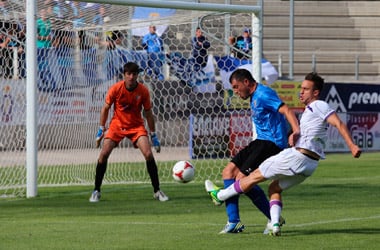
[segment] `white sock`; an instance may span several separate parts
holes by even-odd
[[[219,200],[224,201],[230,198],[239,194],[240,193],[235,190],[234,184],[231,184],[231,185],[224,189],[222,189],[218,192],[217,196]]]
[[[282,202],[278,200],[271,200],[270,203],[270,210],[271,222],[272,226],[274,224],[279,223],[280,218],[282,209]]]

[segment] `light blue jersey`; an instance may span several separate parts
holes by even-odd
[[[156,53],[163,52],[163,42],[161,38],[156,34],[154,33],[155,34],[148,33],[143,37],[142,44],[145,49],[146,47],[147,52],[150,53]]]
[[[278,96],[276,92],[272,89],[268,87],[258,83],[256,90],[251,97],[250,101],[251,113],[252,111],[251,118],[257,134],[257,139],[264,140],[272,141],[279,147],[282,149],[288,147],[288,140],[287,136],[288,130],[288,125],[285,119],[284,115],[278,112],[279,109],[283,102]]]

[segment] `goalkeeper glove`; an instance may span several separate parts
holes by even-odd
[[[151,133],[151,139],[153,146],[158,154],[159,153],[160,153],[161,148],[159,139],[158,138],[156,134],[157,133]]]
[[[103,126],[99,126],[99,127],[96,137],[96,147],[98,148],[100,145],[100,143],[102,139],[104,136],[105,127]]]

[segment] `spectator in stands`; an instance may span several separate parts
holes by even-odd
[[[98,73],[97,54],[97,50],[94,45],[96,44],[97,40],[93,36],[88,34],[89,31],[83,30],[79,30],[78,33],[79,40],[80,56],[81,65],[83,72],[84,81],[83,81],[86,86],[96,85],[102,82],[99,77]]]
[[[148,56],[148,74],[152,76],[154,78],[152,79],[164,80],[164,76],[162,72],[163,61],[165,56],[164,55],[163,41],[158,35],[156,32],[156,26],[150,24],[149,29],[149,33],[144,36],[142,40],[142,44],[143,48],[147,50]]]
[[[122,55],[120,49],[124,36],[121,31],[118,30],[114,31],[106,32],[106,38],[105,42],[103,42],[100,44],[106,47],[106,55],[104,63],[104,67],[106,75],[106,79],[109,80],[113,79],[114,80],[118,80],[115,78],[118,78],[122,72],[122,68],[125,63],[122,59]]]
[[[2,24],[2,28],[0,41],[0,45],[1,51],[0,49],[1,64],[3,73],[3,77],[8,79],[13,77],[13,58],[14,58],[13,54],[13,50],[18,48],[18,46],[14,24],[10,23],[3,22]]]
[[[53,9],[54,5],[54,0],[45,0],[43,4],[43,6],[42,8],[46,9],[45,10],[45,14],[47,18],[53,17],[54,15]]]
[[[18,69],[17,74],[19,75],[15,75],[15,77],[20,78],[26,78],[26,56],[25,52],[26,34],[26,25],[25,20],[19,19],[18,21],[12,24],[14,33],[13,38],[15,43],[15,47],[17,47],[17,61]]]
[[[68,78],[74,76],[73,53],[74,45],[74,41],[75,35],[73,31],[66,29],[59,29],[54,32],[54,38],[52,43],[56,57],[57,61],[58,70],[56,71],[56,75],[59,76],[59,80],[60,84],[59,88],[65,89],[70,87],[69,85]],[[71,82],[73,84],[73,78]]]
[[[107,10],[105,6],[103,5],[96,6],[97,6],[91,8],[95,8],[97,10],[97,14],[93,17],[92,21],[92,25],[95,26],[95,31],[94,31],[96,39],[97,39],[98,43],[102,44],[105,40],[106,39],[106,35],[103,29],[103,25],[110,21],[110,17],[106,15]]]
[[[199,65],[202,68],[206,66],[207,65],[208,55],[207,49],[210,47],[210,43],[206,37],[204,36],[202,31],[200,27],[197,27],[195,34],[195,37],[193,37],[192,42],[192,56],[195,61],[195,65]]]
[[[26,20],[24,19],[19,19],[15,24],[14,22],[15,37],[17,41],[18,63],[18,78],[26,78],[26,60],[25,62],[26,56],[25,52],[26,34]]]
[[[111,65],[109,65],[111,74],[110,77],[115,78],[122,77],[123,73],[123,65],[127,62],[123,60],[122,43],[123,45],[124,36],[122,32],[118,31],[114,31],[109,39],[110,41],[109,46],[108,44],[108,49],[111,53],[110,52],[111,56],[113,56]]]
[[[72,1],[71,6],[72,14],[71,12],[72,17],[71,18],[73,22],[73,28],[76,29],[81,28],[85,26],[85,19],[83,13],[83,8],[80,4],[80,3],[76,1]]]
[[[56,85],[53,77],[50,71],[49,60],[49,52],[51,47],[52,35],[52,28],[51,21],[47,18],[46,13],[46,9],[40,9],[40,17],[37,21],[37,53],[38,71],[39,81],[40,79],[39,86],[39,90],[47,91],[54,90]]]
[[[2,77],[7,78],[11,77],[11,72],[12,60],[10,59],[11,55],[11,52],[9,51],[8,44],[11,40],[9,34],[8,35],[9,23],[7,22],[1,22],[0,39],[0,64],[2,73]]]
[[[69,16],[70,10],[70,6],[63,0],[56,0],[54,1],[53,12],[54,16],[59,19],[67,19]]]
[[[4,27],[5,23],[3,22],[1,22],[0,39],[0,61],[1,71],[2,77],[7,78],[9,77],[10,71],[9,73],[8,61],[9,57],[10,57],[8,48],[7,48],[9,40],[9,38],[7,34],[7,30]]]
[[[45,9],[41,9],[40,12],[40,17],[37,21],[37,48],[47,48],[51,47],[52,33],[52,26],[51,21],[47,18],[46,11]]]
[[[98,12],[94,17],[92,21],[92,24],[96,27],[95,32],[95,34],[100,43],[101,39],[102,41],[103,34],[102,27],[107,19],[106,16],[106,10],[104,6],[100,5],[97,10]]]
[[[245,28],[243,29],[243,33],[242,35],[237,37],[238,38],[232,37],[229,38],[229,44],[235,47],[233,54],[236,58],[243,59],[249,59],[249,55],[251,50],[252,50],[252,43],[251,32],[249,28]]]
[[[105,16],[106,11],[104,7],[105,6],[99,6],[98,8],[98,12],[94,17],[92,21],[92,24],[95,26],[102,26],[104,23],[104,19],[106,15]]]

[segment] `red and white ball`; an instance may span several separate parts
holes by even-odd
[[[172,175],[175,181],[182,183],[186,183],[191,181],[194,179],[195,173],[195,169],[193,165],[190,162],[186,161],[178,161],[173,167],[172,171]]]

